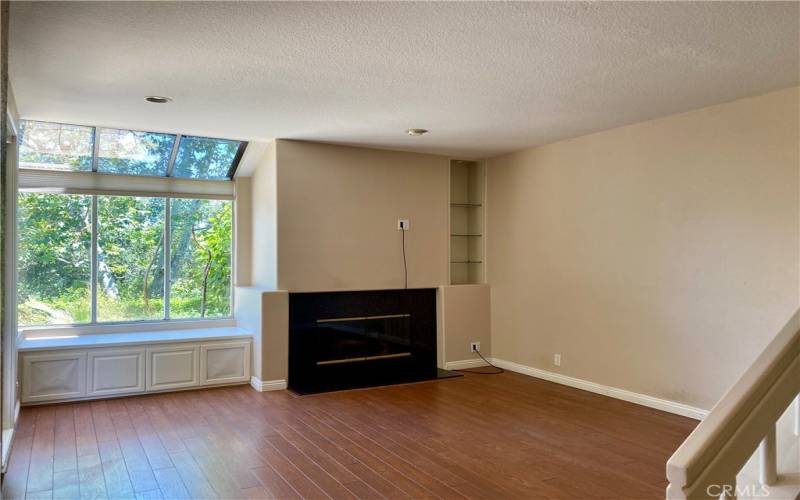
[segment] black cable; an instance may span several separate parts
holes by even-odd
[[[475,351],[484,362],[489,366],[496,369],[497,371],[488,372],[464,369],[456,371],[467,373],[487,375],[492,375],[501,374],[505,372],[505,370],[499,367],[494,365],[487,360],[478,350],[477,350]]]
[[[401,230],[402,238],[402,251],[403,255],[404,273],[404,286],[406,290],[408,287],[408,273],[406,257],[405,244],[405,234],[406,230],[403,226]]]

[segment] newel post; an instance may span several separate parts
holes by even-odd
[[[800,394],[795,399],[795,412],[794,427],[794,431],[795,435],[800,436]]]
[[[760,466],[760,482],[764,485],[773,485],[777,480],[777,458],[776,435],[775,426],[773,426],[764,438],[759,446]]]

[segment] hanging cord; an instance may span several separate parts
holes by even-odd
[[[468,373],[484,375],[492,375],[501,374],[505,372],[505,370],[499,367],[494,365],[487,360],[480,352],[481,351],[475,351],[484,362],[490,367],[494,368],[496,371],[487,372],[483,371],[471,370],[466,369],[458,370],[457,371]]]
[[[407,289],[408,287],[408,273],[406,256],[405,243],[405,235],[406,229],[402,227],[401,231],[402,239],[402,249],[404,269],[404,288]]]

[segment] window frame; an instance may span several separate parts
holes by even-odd
[[[31,338],[44,338],[106,333],[119,333],[225,327],[237,325],[234,318],[235,298],[236,241],[235,235],[236,219],[236,200],[234,196],[216,196],[204,194],[150,192],[139,192],[132,194],[110,190],[92,190],[92,192],[74,192],[79,190],[63,189],[59,190],[29,188],[18,191],[33,193],[70,195],[75,194],[91,196],[91,248],[90,281],[91,320],[85,323],[38,325],[18,325],[18,330],[23,336]],[[148,319],[102,322],[97,321],[97,276],[98,196],[131,196],[161,198],[165,200],[164,221],[164,247],[163,252],[165,265],[164,274],[164,316],[159,319]],[[227,201],[231,202],[231,233],[229,303],[229,315],[211,318],[169,318],[169,297],[172,284],[170,275],[171,207],[173,199],[197,199]],[[19,249],[19,234],[17,234],[15,249]],[[15,274],[18,266],[18,258],[15,258]],[[232,182],[227,180],[205,182]],[[15,317],[19,313],[15,310]]]

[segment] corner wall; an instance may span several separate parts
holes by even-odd
[[[277,258],[278,254],[277,231],[278,223],[277,200],[277,155],[276,142],[272,141],[267,147],[264,157],[255,171],[250,184],[250,191],[251,217],[250,222],[252,247],[250,252],[252,284],[257,287],[272,290],[276,289],[278,280]]]
[[[800,217],[799,88],[793,88],[514,153],[488,161],[488,275],[491,286],[492,349],[494,357],[615,387],[709,409],[764,348],[800,304]],[[561,368],[553,366],[554,352],[562,354]]]

